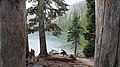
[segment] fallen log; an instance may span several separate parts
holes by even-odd
[[[45,60],[49,60],[56,61],[69,62],[74,62],[75,60],[76,59],[62,57],[49,57],[45,58]]]

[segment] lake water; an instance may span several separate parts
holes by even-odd
[[[51,52],[49,51],[53,49],[53,48],[57,49],[61,49],[65,50],[68,54],[74,54],[74,45],[70,43],[67,42],[67,33],[66,32],[62,32],[60,36],[61,37],[57,37],[53,36],[51,32],[46,32],[46,40],[47,48],[47,52]],[[40,51],[39,40],[38,32],[33,33],[35,34],[29,34],[28,36],[29,40],[28,38],[29,44],[29,50],[32,49],[36,50],[35,51],[35,55],[37,56],[38,55]],[[78,51],[81,52],[82,48],[79,44],[78,47]]]

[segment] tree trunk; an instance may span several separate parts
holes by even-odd
[[[28,37],[28,33],[27,22],[26,25],[26,60],[29,56],[29,46]],[[26,19],[26,21],[27,21],[27,20]]]
[[[25,1],[27,0],[0,0],[0,67],[25,67],[25,57],[26,59],[25,52],[26,51],[25,48],[26,47],[25,44],[26,46],[25,40],[26,42],[25,35],[25,30],[26,32],[25,28],[26,14]]]
[[[120,36],[120,0],[96,0],[96,42],[95,57],[95,67],[120,67],[120,38],[119,40]]]
[[[38,0],[38,9],[39,23],[39,31],[40,45],[40,56],[44,57],[47,56],[48,56],[47,50],[46,43],[45,31],[44,26],[45,19],[44,16],[45,18],[44,11],[45,8],[44,7],[45,5],[44,0]]]
[[[29,48],[28,37],[27,30],[26,33],[26,60],[28,58],[29,54]]]
[[[77,55],[77,43],[75,43],[75,50],[74,53],[76,57]]]

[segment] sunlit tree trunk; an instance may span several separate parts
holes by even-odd
[[[44,11],[45,7],[44,9],[45,3],[44,2],[46,1],[42,0],[38,0],[38,9],[39,23],[39,31],[40,45],[40,56],[44,56],[42,57],[48,56],[46,42],[45,31],[44,26],[45,18]]]
[[[95,58],[95,67],[120,67],[120,0],[96,0],[96,43]]]
[[[26,53],[25,46],[26,48],[25,44],[26,46],[25,30],[26,32],[25,27],[26,27],[25,23],[26,19],[26,14],[25,1],[27,0],[0,0],[0,67],[25,67],[25,57],[26,59],[25,53],[26,55],[25,51]]]

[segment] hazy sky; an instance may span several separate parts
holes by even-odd
[[[68,3],[70,5],[71,5],[77,2],[82,1],[84,0],[65,0],[67,4]]]

